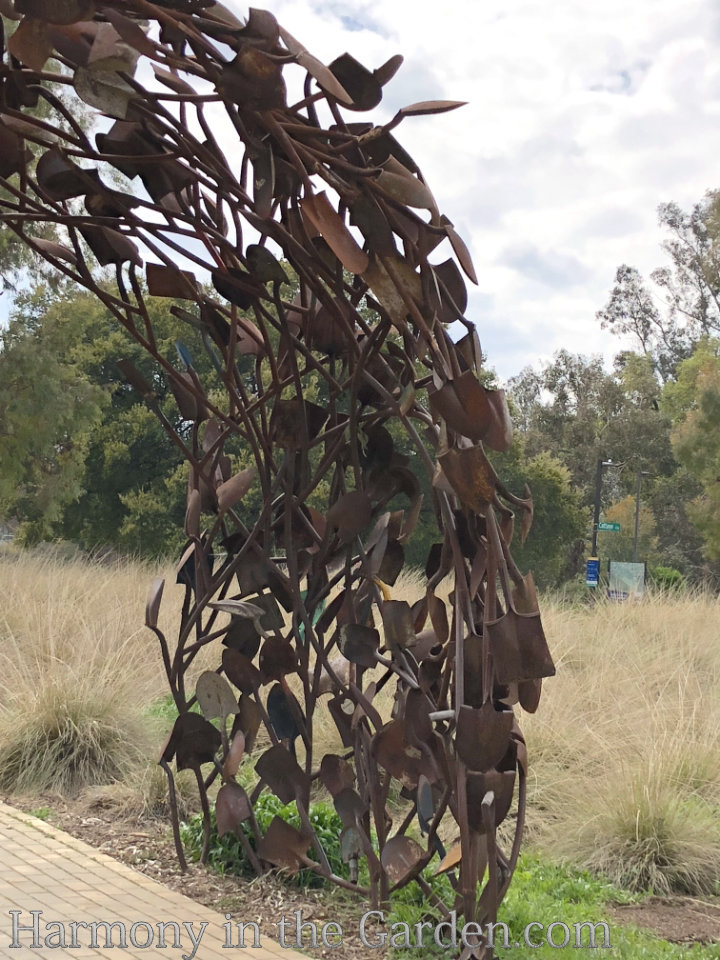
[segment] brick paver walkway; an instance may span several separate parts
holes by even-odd
[[[151,960],[227,960],[244,957],[261,960],[308,960],[299,953],[262,937],[260,948],[254,950],[253,927],[246,928],[244,949],[240,949],[235,917],[232,922],[231,949],[225,948],[227,918],[175,892],[66,833],[0,802],[0,957],[4,960],[100,960]],[[161,949],[159,924],[174,921],[178,925],[163,928],[166,949]],[[17,948],[13,948],[14,922],[17,926]],[[36,930],[40,948],[32,948]],[[90,926],[105,921],[115,927]],[[96,946],[92,945],[93,928],[96,935]],[[112,941],[112,953],[106,949]]]

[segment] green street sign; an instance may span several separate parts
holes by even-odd
[[[619,532],[621,529],[621,524],[616,522],[598,522],[598,531],[604,531]]]

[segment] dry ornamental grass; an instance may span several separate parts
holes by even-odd
[[[531,843],[549,856],[587,867],[623,885],[658,892],[713,893],[720,873],[720,601],[707,593],[653,596],[630,606],[601,601],[591,606],[545,603],[543,614],[558,673],[546,686],[539,713],[523,718],[530,756],[530,806],[528,820]],[[148,802],[159,804],[155,756],[164,731],[149,719],[148,709],[167,695],[155,639],[142,627],[144,599],[154,571],[142,564],[101,564],[8,552],[0,561],[5,603],[0,619],[0,790],[29,794],[50,790],[72,794],[90,785],[121,781],[153,796]],[[410,575],[393,587],[393,598],[415,601],[421,586]],[[335,727],[330,718],[316,733],[328,751],[337,748]],[[164,611],[169,617],[178,606],[169,586]],[[216,657],[210,651],[196,663],[198,674]],[[392,700],[376,704],[389,717]],[[246,775],[254,776],[250,756]]]

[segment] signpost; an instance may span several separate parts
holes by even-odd
[[[598,522],[598,530],[601,531],[619,532],[621,529],[621,524],[616,522]]]
[[[597,587],[599,582],[599,558],[594,557],[587,560],[586,569],[586,586]]]

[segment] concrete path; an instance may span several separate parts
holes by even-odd
[[[229,960],[246,957],[256,960],[307,960],[307,956],[262,937],[256,950],[253,924],[245,925],[245,949],[241,949],[236,920],[231,920],[175,892],[66,833],[0,802],[0,956],[5,960],[100,960]]]

